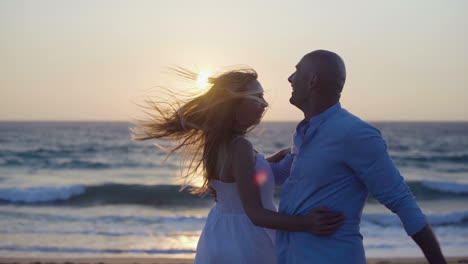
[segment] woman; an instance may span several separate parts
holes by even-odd
[[[257,78],[257,73],[251,69],[241,69],[227,72],[209,80],[212,86],[205,93],[183,102],[172,104],[165,108],[160,104],[152,104],[155,111],[148,122],[141,122],[139,127],[133,130],[135,140],[161,139],[177,141],[177,145],[170,153],[180,150],[187,159],[188,171],[184,178],[188,181],[201,169],[203,173],[203,186],[192,190],[195,194],[205,193],[210,186],[216,191],[217,202],[210,212],[198,243],[195,263],[275,263],[274,229],[309,232],[320,234],[332,233],[344,221],[339,212],[323,221],[320,212],[314,211],[304,216],[293,216],[277,213],[273,201],[275,180],[268,162],[277,162],[285,156],[288,151],[282,151],[266,159],[260,154],[256,152],[246,137],[246,133],[259,123],[268,104],[263,97],[263,89]],[[196,74],[180,68],[179,75],[192,80],[196,79]]]

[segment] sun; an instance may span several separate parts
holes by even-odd
[[[210,76],[210,72],[206,71],[201,71],[198,75],[198,77],[196,81],[196,87],[201,90],[204,90],[208,88],[209,84],[208,80]]]

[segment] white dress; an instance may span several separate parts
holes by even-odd
[[[218,200],[209,213],[203,230],[198,243],[196,255],[194,263],[197,264],[260,264],[272,264],[276,263],[275,252],[275,231],[270,229],[255,226],[245,213],[237,190],[236,183],[228,183],[217,180],[212,180],[209,185],[216,190]],[[275,184],[273,175],[269,164],[262,155],[257,153],[256,156],[256,180],[260,185],[260,191],[263,208],[276,211],[273,201],[274,188]]]

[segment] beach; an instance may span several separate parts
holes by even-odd
[[[194,259],[183,259],[161,258],[89,258],[67,259],[56,259],[52,258],[48,259],[20,258],[0,258],[0,264],[127,264],[185,264],[192,263]],[[420,258],[374,258],[372,259],[368,259],[368,264],[420,264],[427,263],[426,259]],[[448,264],[455,264],[468,263],[468,257],[452,257],[447,259]]]

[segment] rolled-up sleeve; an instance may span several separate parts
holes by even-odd
[[[420,231],[427,223],[426,218],[417,204],[412,193],[390,157],[388,153],[386,144],[379,131],[375,128],[371,126],[364,126],[353,129],[347,136],[345,153],[347,165],[353,170],[355,175],[362,181],[374,198],[398,215],[404,227],[407,234],[411,236]]]
[[[275,184],[278,186],[283,184],[286,180],[289,177],[292,163],[294,158],[294,154],[287,154],[281,161],[274,163],[273,162],[269,163],[273,173],[275,181]]]

